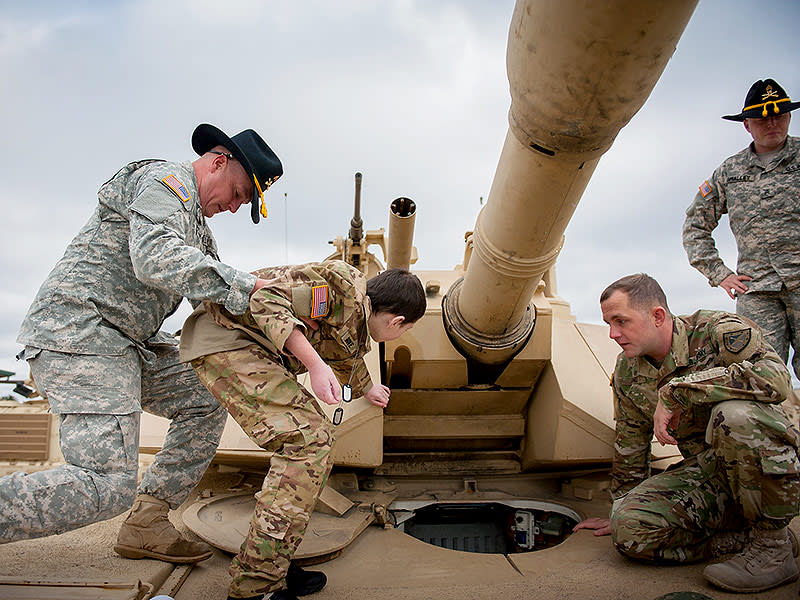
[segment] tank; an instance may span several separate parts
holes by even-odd
[[[601,326],[576,323],[567,303],[557,293],[555,267],[566,227],[602,155],[609,149],[620,130],[643,105],[669,60],[696,4],[694,0],[660,3],[620,0],[613,2],[555,2],[518,0],[508,35],[507,68],[511,100],[509,127],[488,198],[471,231],[466,233],[463,263],[448,271],[415,271],[425,285],[428,301],[426,314],[414,328],[370,357],[372,374],[393,390],[385,415],[364,401],[348,404],[337,438],[336,461],[340,466],[369,467],[381,474],[523,473],[543,468],[566,468],[609,463],[613,453],[613,413],[609,381],[618,349]],[[388,266],[410,267],[417,258],[412,243],[414,217],[424,218],[425,208],[404,197],[392,201],[388,236],[382,229],[362,234],[360,227],[360,177],[356,175],[356,211],[348,236],[333,240],[336,251],[328,257],[344,259],[371,276],[384,267],[369,248],[380,246]]]
[[[697,3],[693,0],[654,3],[635,0],[554,2],[518,0],[509,29],[506,63],[511,99],[509,126],[487,201],[464,240],[442,241],[464,244],[463,263],[444,271],[414,271],[424,283],[428,301],[425,316],[400,339],[382,345],[366,358],[373,378],[392,388],[391,400],[385,412],[358,398],[348,404],[338,429],[334,460],[339,467],[372,468],[376,474],[515,474],[546,468],[576,468],[610,463],[613,453],[613,408],[609,383],[618,349],[602,326],[577,323],[566,301],[558,296],[555,268],[566,228],[599,161],[621,129],[643,105],[661,75]],[[391,201],[388,234],[383,228],[365,231],[361,217],[361,173],[355,173],[354,213],[347,234],[330,241],[335,250],[325,258],[342,258],[371,277],[387,267],[413,268],[418,252],[413,246],[413,230],[418,211],[422,219],[426,208],[405,197]],[[246,461],[263,454],[230,419],[218,452],[218,461]],[[141,441],[144,450],[157,450],[166,424],[145,427]],[[372,251],[380,248],[383,262]],[[322,406],[332,417],[333,407]]]

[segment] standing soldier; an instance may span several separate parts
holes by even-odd
[[[164,319],[175,311],[184,296],[196,304],[205,299],[221,303],[234,315],[245,312],[251,295],[267,282],[220,262],[206,218],[251,202],[251,216],[256,223],[263,192],[283,173],[280,161],[258,134],[249,129],[230,138],[215,126],[201,124],[193,132],[192,145],[200,157],[193,162],[174,163],[161,160],[144,160],[128,164],[99,189],[96,212],[73,240],[40,289],[17,336],[37,386],[60,419],[60,443],[66,465],[33,474],[16,473],[0,479],[0,543],[55,534],[118,515],[133,505],[133,510],[121,527],[115,551],[129,558],[149,557],[172,562],[196,562],[212,555],[208,546],[184,539],[169,522],[168,511],[184,502],[214,456],[227,415],[187,366],[180,363],[175,339],[159,331]],[[142,409],[172,420],[164,443],[137,489],[139,425]]]
[[[719,166],[708,181],[704,181],[687,212],[683,228],[683,244],[691,264],[704,275],[712,286],[721,286],[736,303],[737,313],[753,320],[763,331],[765,338],[784,360],[788,360],[789,345],[794,349],[793,366],[795,374],[800,377],[800,247],[800,139],[788,135],[790,112],[800,106],[800,102],[792,102],[782,87],[772,78],[755,82],[747,93],[741,113],[722,117],[729,120],[742,122],[754,141],[748,147],[728,159]],[[711,235],[721,216],[729,213],[729,222],[738,246],[738,264],[736,273],[723,264]]]
[[[384,408],[389,400],[389,387],[372,383],[363,358],[370,349],[370,338],[378,342],[397,339],[424,314],[427,299],[418,277],[402,269],[389,269],[367,281],[362,273],[341,260],[257,270],[270,284],[253,295],[248,312],[238,318],[220,305],[205,303],[187,319],[181,334],[181,358],[191,361],[201,381],[214,394],[255,443],[273,453],[247,535],[230,568],[229,600],[289,600],[321,589],[327,580],[322,572],[306,572],[290,563],[303,537],[313,507],[331,469],[330,453],[333,440],[333,427],[308,390],[295,378],[307,369],[313,391],[322,402],[334,405],[351,393]]]
[[[792,389],[788,369],[751,321],[731,313],[701,310],[687,316],[672,317],[663,291],[655,280],[644,274],[627,276],[608,286],[600,297],[603,319],[610,327],[610,336],[621,348],[612,379],[616,425],[615,450],[611,479],[612,511],[609,519],[588,519],[575,527],[596,529],[596,536],[610,533],[618,551],[633,558],[667,564],[706,560],[725,553],[741,552],[727,561],[707,566],[702,574],[709,582],[733,592],[760,592],[798,579],[796,542],[787,525],[799,512],[800,492],[800,434],[779,405]],[[651,441],[654,434],[661,443],[676,444],[684,459],[664,472],[650,476]]]

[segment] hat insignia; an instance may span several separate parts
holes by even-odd
[[[778,97],[778,92],[774,90],[773,89],[771,85],[767,85],[766,89],[766,93],[762,94],[762,100],[766,100],[771,97]]]

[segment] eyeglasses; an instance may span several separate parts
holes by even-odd
[[[235,157],[231,154],[218,151],[214,151],[210,150],[211,151],[207,151],[212,154],[224,156],[230,160],[235,160]]]

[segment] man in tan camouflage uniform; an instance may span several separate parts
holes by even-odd
[[[576,527],[597,529],[595,535],[611,534],[617,550],[636,559],[667,563],[704,560],[726,552],[743,550],[730,560],[705,567],[704,577],[716,585],[735,592],[757,592],[795,580],[799,572],[788,524],[797,513],[800,499],[800,434],[779,406],[791,389],[790,373],[751,320],[730,313],[700,310],[689,316],[672,317],[659,284],[645,274],[625,277],[607,287],[600,298],[603,317],[610,327],[610,336],[621,346],[612,381],[615,405],[616,433],[611,492],[614,501],[610,520],[591,518]],[[650,449],[653,432],[661,443],[676,444],[684,460],[658,475],[650,475]]]
[[[800,139],[788,135],[790,112],[800,106],[800,102],[792,102],[781,86],[772,79],[756,81],[748,91],[741,114],[724,116],[724,119],[743,122],[753,141],[749,146],[720,165],[708,181],[704,181],[687,213],[683,229],[683,244],[692,265],[704,275],[712,286],[721,286],[736,302],[737,313],[751,319],[760,326],[766,339],[786,362],[790,344],[794,350],[793,365],[795,374],[800,377],[800,243],[800,216],[797,209],[800,198]],[[719,256],[712,236],[721,216],[727,214],[738,246],[737,274],[725,266]]]
[[[304,533],[313,508],[331,468],[330,453],[333,440],[333,427],[312,396],[295,378],[307,369],[315,396],[329,405],[342,400],[342,384],[352,387],[352,394],[365,397],[375,405],[385,407],[389,400],[389,387],[372,383],[363,358],[370,348],[370,338],[378,342],[396,339],[425,313],[426,299],[420,280],[408,271],[392,268],[367,281],[358,270],[339,260],[319,263],[263,269],[255,273],[270,283],[253,295],[247,313],[235,317],[225,307],[206,302],[189,317],[181,334],[181,358],[191,360],[199,378],[259,446],[272,452],[269,469],[259,494],[248,534],[231,566],[230,598],[289,600],[321,589],[325,583],[325,574],[303,571],[290,563]]]
[[[256,222],[262,193],[283,171],[279,159],[253,130],[246,130],[230,138],[214,126],[203,124],[195,129],[191,143],[200,157],[193,162],[173,163],[155,159],[130,163],[100,188],[96,212],[79,232],[40,289],[17,336],[38,387],[60,419],[60,442],[66,465],[29,475],[21,472],[0,479],[0,543],[55,534],[117,515],[134,506],[119,534],[115,551],[129,558],[149,557],[174,562],[196,562],[212,555],[208,546],[184,539],[170,523],[167,511],[180,505],[199,481],[215,452],[227,415],[178,356],[177,341],[159,331],[164,319],[175,311],[184,296],[195,304],[205,299],[223,303],[232,314],[244,313],[251,294],[267,282],[221,263],[206,218],[252,201],[251,215]],[[163,446],[137,488],[139,424],[142,409],[172,420]]]

